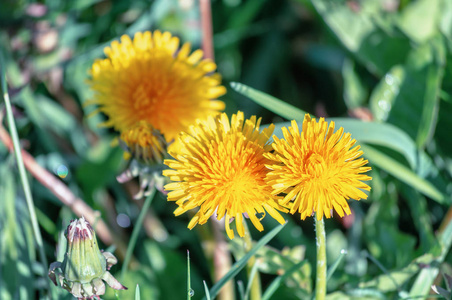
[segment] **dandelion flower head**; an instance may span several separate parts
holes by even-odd
[[[230,123],[226,113],[216,117],[210,117],[205,121],[198,121],[196,125],[191,126],[187,132],[180,135],[179,141],[181,146],[177,152],[169,152],[175,158],[163,161],[170,169],[164,170],[163,175],[169,177],[173,182],[166,185],[169,201],[175,201],[179,207],[174,212],[176,216],[198,207],[199,209],[187,226],[191,229],[197,224],[204,224],[215,213],[218,220],[225,216],[225,224],[226,232],[231,240],[235,234],[229,225],[234,219],[239,236],[243,237],[245,233],[243,222],[243,215],[247,216],[258,230],[262,231],[263,227],[257,214],[263,214],[267,212],[280,223],[284,223],[284,219],[277,210],[284,210],[271,195],[271,187],[265,183],[265,177],[268,171],[265,166],[268,161],[263,154],[272,149],[268,141],[274,129],[273,125],[259,132],[259,127],[261,119],[257,120],[255,115],[245,121],[243,112],[239,112],[233,115]]]
[[[366,165],[368,161],[360,157],[363,153],[359,146],[353,147],[356,142],[349,133],[345,133],[342,127],[334,132],[335,122],[328,123],[321,117],[318,123],[306,113],[300,134],[297,122],[292,121],[288,129],[284,127],[283,132],[284,139],[274,138],[273,148],[275,152],[264,155],[272,161],[266,166],[271,170],[266,177],[268,184],[273,186],[273,195],[286,194],[280,204],[289,208],[291,215],[298,211],[303,219],[315,212],[319,221],[324,215],[328,218],[332,216],[333,208],[340,217],[352,213],[346,200],[351,199],[359,200],[368,198],[362,190],[370,191],[370,187],[362,181],[372,180],[370,176],[362,174],[372,169]]]
[[[137,32],[132,40],[128,35],[123,35],[119,41],[113,41],[110,46],[104,49],[107,58],[95,61],[90,71],[91,75],[89,83],[94,93],[93,99],[88,101],[86,105],[96,104],[99,108],[94,112],[101,111],[108,117],[102,125],[122,132],[140,121],[145,121],[162,132],[168,143],[176,138],[179,132],[185,130],[199,118],[205,118],[209,115],[218,113],[224,109],[224,102],[215,99],[226,93],[225,87],[220,85],[221,78],[218,73],[211,74],[216,68],[216,64],[210,60],[202,59],[203,53],[200,49],[190,54],[190,43],[185,43],[179,50],[179,39],[166,32],[154,31],[156,32]]]

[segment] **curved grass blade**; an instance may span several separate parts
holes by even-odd
[[[270,241],[277,234],[282,230],[287,223],[287,222],[278,226],[273,229],[257,242],[253,248],[248,252],[238,261],[232,266],[230,271],[217,282],[210,290],[208,295],[213,298],[217,296],[220,290],[226,283],[237,275],[246,265],[248,261],[256,252]],[[207,298],[202,298],[205,299]]]
[[[327,120],[336,122],[336,128],[343,127],[345,132],[351,133],[353,138],[354,138],[361,143],[368,143],[386,147],[394,150],[405,156],[410,166],[413,170],[417,170],[418,151],[415,143],[407,133],[395,126],[388,123],[366,122],[357,119],[343,118],[331,118]]]
[[[347,250],[343,249],[342,249],[339,256],[334,262],[328,270],[327,273],[327,283],[339,265],[340,263],[347,254]]]
[[[138,284],[137,283],[135,294],[135,300],[139,300],[141,299],[140,296],[140,289]]]
[[[231,82],[230,84],[233,89],[237,92],[247,97],[263,107],[271,111],[280,116],[289,120],[303,120],[304,116],[306,112],[294,106],[274,97],[243,84],[236,82]]]
[[[147,197],[144,203],[140,213],[137,220],[136,224],[134,224],[134,228],[132,232],[132,235],[127,248],[126,253],[121,270],[121,278],[123,281],[125,273],[128,267],[129,262],[132,256],[133,251],[137,241],[139,233],[142,228],[143,221],[146,214],[154,197],[156,192],[156,188],[153,188],[150,193]]]
[[[203,280],[204,290],[206,295],[205,299],[207,300],[211,300],[209,290],[205,281],[206,280]]]
[[[266,290],[262,297],[262,300],[266,300],[270,298],[276,291],[284,280],[290,276],[293,273],[301,268],[306,262],[306,260],[304,260],[294,265],[283,274],[274,279],[270,285]]]
[[[384,170],[401,181],[407,184],[420,192],[436,201],[441,204],[450,203],[451,201],[447,199],[443,193],[442,193],[434,186],[428,181],[420,177],[405,166],[394,159],[368,145],[361,145],[361,148],[364,152],[365,157],[373,164]]]
[[[259,265],[257,261],[256,261],[253,266],[252,268],[249,276],[247,285],[246,290],[244,294],[244,300],[248,300],[251,290],[253,281],[258,271]],[[257,276],[259,276],[258,274]]]
[[[441,254],[437,257],[433,259],[429,267],[423,268],[416,279],[410,291],[410,297],[425,297],[429,294],[431,287],[439,272],[440,265],[444,260],[450,249],[452,245],[452,219],[447,219],[447,214],[445,220],[447,222],[448,222],[444,228],[442,225],[439,231],[438,237],[441,247]]]
[[[10,132],[13,143],[15,156],[26,201],[29,213],[34,236],[35,236],[36,242],[39,252],[42,265],[46,268],[48,265],[42,238],[37,219],[33,200],[30,187],[28,181],[20,147],[18,134],[14,118],[7,88],[5,69],[5,66],[2,53],[0,51],[0,84],[6,111],[8,125],[10,129]],[[50,288],[49,280],[45,280],[46,288]]]

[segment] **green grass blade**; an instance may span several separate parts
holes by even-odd
[[[343,127],[345,132],[348,132],[352,134],[352,138],[356,139],[360,143],[368,143],[386,147],[394,150],[405,156],[411,168],[417,170],[418,151],[415,143],[407,133],[395,126],[388,123],[370,122],[365,122],[360,120],[347,118],[332,118],[327,121],[334,121],[336,125],[336,128]]]
[[[230,271],[224,276],[211,288],[209,293],[212,298],[216,297],[221,289],[226,283],[237,275],[246,265],[248,261],[256,252],[270,241],[277,234],[282,230],[287,223],[283,224],[276,227],[259,240],[253,248],[248,252],[238,261],[232,266]]]
[[[374,165],[384,170],[393,176],[417,190],[427,196],[431,198],[439,203],[444,204],[451,201],[447,200],[445,196],[428,181],[420,177],[405,166],[394,159],[368,145],[361,145],[361,148],[364,152],[364,156]]]
[[[154,197],[156,192],[155,188],[152,189],[152,190],[145,200],[143,206],[139,215],[136,223],[133,230],[131,238],[129,242],[123,264],[121,270],[121,280],[124,280],[124,276],[131,258],[135,246],[141,229],[142,229],[142,225],[146,214]]]
[[[347,251],[344,249],[342,249],[339,256],[331,266],[328,270],[327,273],[327,282],[330,280],[331,276],[332,276],[339,265],[340,263],[347,254]]]
[[[301,268],[306,262],[306,260],[304,260],[294,265],[283,274],[274,279],[270,285],[266,290],[262,297],[262,300],[268,300],[276,291],[284,280],[290,276],[293,273]]]
[[[249,276],[247,285],[246,290],[244,294],[245,295],[244,298],[246,300],[248,300],[250,293],[253,281],[255,276],[256,276],[259,266],[258,262],[256,261],[252,268]]]
[[[452,245],[452,222],[450,219],[447,225],[438,235],[438,239],[441,246],[441,252],[439,256],[433,259],[429,267],[423,268],[416,279],[410,291],[410,297],[415,297],[419,296],[426,297],[430,291],[431,287],[439,272],[439,268],[441,264],[444,260],[450,249]]]
[[[137,283],[135,294],[135,300],[140,300],[140,289],[138,284]]]
[[[206,295],[205,298],[207,300],[211,300],[209,290],[207,285],[205,281],[206,280],[203,280],[204,290]]]
[[[24,192],[32,226],[33,232],[40,255],[41,262],[45,268],[49,265],[46,257],[43,242],[36,215],[35,208],[30,188],[27,177],[19,142],[18,133],[15,124],[14,118],[7,88],[5,69],[5,66],[2,54],[0,52],[0,81],[3,98],[5,105],[8,125],[13,143],[16,160],[19,171],[21,182]],[[49,280],[45,280],[46,287],[50,289]]]
[[[258,104],[280,116],[289,120],[303,120],[304,116],[307,113],[300,109],[281,100],[243,84],[236,82],[231,82],[230,84],[233,89],[237,92],[249,98]]]
[[[190,268],[190,259],[189,250],[187,250],[187,300],[191,300],[190,299],[193,295],[193,290],[191,288]]]
[[[239,280],[238,282],[237,280],[237,284],[239,292],[240,300],[246,300],[246,294],[244,286],[243,281]]]

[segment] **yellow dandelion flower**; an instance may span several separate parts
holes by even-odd
[[[220,85],[221,78],[219,74],[215,73],[209,76],[216,68],[216,64],[210,60],[202,59],[203,53],[200,49],[190,54],[190,43],[185,43],[179,50],[179,39],[166,32],[154,31],[156,32],[137,32],[132,40],[128,35],[123,35],[119,41],[112,42],[110,46],[104,49],[107,58],[95,61],[90,72],[92,77],[88,82],[94,92],[94,98],[85,105],[95,104],[99,106],[98,110],[106,114],[109,119],[102,124],[120,131],[124,131],[140,121],[145,121],[162,132],[168,142],[177,137],[178,133],[184,130],[198,118],[205,118],[211,114],[216,114],[225,108],[224,102],[215,99],[227,93],[225,87]]]
[[[280,205],[287,206],[293,215],[297,210],[303,219],[315,212],[319,221],[325,214],[327,218],[331,217],[333,208],[342,217],[351,213],[347,200],[354,199],[358,200],[368,198],[362,190],[370,190],[369,186],[361,181],[372,180],[369,176],[362,174],[370,170],[370,167],[365,167],[368,161],[360,157],[363,153],[358,146],[351,148],[357,141],[351,138],[351,133],[345,133],[342,127],[334,132],[335,122],[328,123],[321,117],[318,123],[306,113],[300,134],[296,121],[291,121],[291,127],[282,129],[284,137],[283,141],[274,136],[273,148],[275,152],[265,154],[272,162],[266,166],[271,170],[266,177],[268,184],[272,186],[274,195],[286,193]]]
[[[243,215],[250,218],[253,224],[261,232],[263,227],[257,214],[263,214],[267,212],[280,223],[285,223],[284,219],[277,210],[284,210],[271,195],[271,187],[265,183],[265,177],[268,171],[264,165],[269,161],[263,156],[267,151],[271,150],[271,146],[267,143],[274,129],[273,125],[259,132],[260,120],[253,116],[245,121],[243,112],[239,112],[233,115],[230,123],[228,117],[224,113],[216,117],[210,117],[205,121],[198,121],[196,125],[190,127],[188,133],[182,133],[179,139],[180,147],[177,153],[169,152],[174,158],[163,162],[171,168],[163,171],[163,175],[169,177],[173,182],[166,185],[169,201],[175,201],[179,207],[174,212],[176,216],[199,206],[199,210],[189,223],[188,228],[192,229],[197,224],[204,224],[215,212],[218,221],[225,216],[225,228],[230,239],[234,238],[234,232],[230,228],[230,221],[235,220],[238,234],[243,237],[245,232],[243,222]]]
[[[127,130],[121,132],[120,139],[122,143],[124,143],[128,152],[125,152],[125,158],[129,158],[131,156],[147,164],[162,164],[164,156],[167,150],[167,144],[164,138],[158,130],[157,130],[150,124],[145,121],[140,121]]]

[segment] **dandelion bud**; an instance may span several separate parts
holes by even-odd
[[[65,233],[67,241],[67,250],[63,262],[55,262],[51,264],[49,271],[49,277],[57,286],[57,278],[60,286],[67,290],[75,297],[79,299],[92,299],[105,293],[105,285],[103,281],[107,282],[110,287],[118,290],[127,289],[114,278],[108,271],[112,265],[117,264],[117,260],[110,252],[101,252],[98,246],[95,232],[88,222],[82,216],[82,218],[71,221]]]

